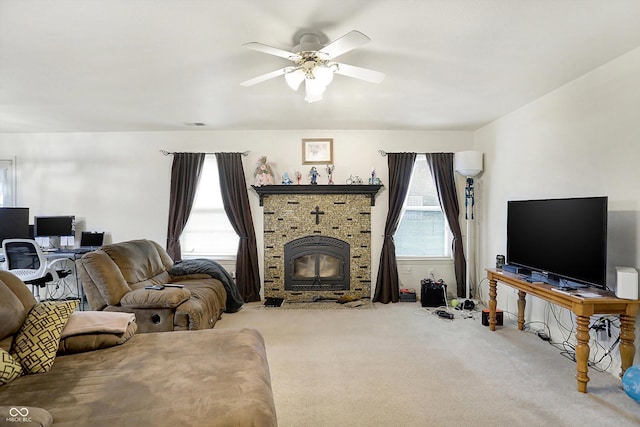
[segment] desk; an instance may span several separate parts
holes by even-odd
[[[527,293],[572,311],[576,316],[577,329],[576,336],[577,388],[579,392],[587,393],[588,374],[589,344],[590,339],[589,330],[590,316],[598,314],[620,314],[621,324],[620,339],[621,375],[632,365],[635,354],[635,318],[639,311],[640,300],[628,300],[616,298],[612,292],[598,291],[590,287],[589,291],[600,293],[601,297],[584,298],[566,293],[554,291],[552,286],[538,283],[534,284],[524,281],[514,274],[504,271],[493,269],[487,269],[489,284],[489,326],[491,331],[495,331],[496,324],[497,288],[497,281],[518,290],[518,306],[517,322],[519,331],[524,329],[525,298]]]

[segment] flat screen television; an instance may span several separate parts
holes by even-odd
[[[26,239],[30,238],[29,221],[29,208],[17,207],[2,207],[0,210],[0,245],[5,239],[16,238],[22,238]]]
[[[509,201],[507,217],[507,264],[523,267],[548,278],[548,283],[561,286],[590,285],[606,289],[607,251],[607,221],[608,197],[585,197],[578,198]]]
[[[50,237],[71,236],[75,236],[75,216],[68,215],[66,216],[38,216],[34,217],[34,233],[35,237]]]

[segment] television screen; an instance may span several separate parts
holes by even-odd
[[[16,238],[22,238],[26,239],[30,238],[29,227],[29,208],[15,207],[2,207],[0,210],[0,245],[5,239]]]
[[[606,288],[607,236],[607,211],[608,201],[607,197],[578,198],[513,201],[508,201],[507,226],[507,263],[523,267],[548,275],[551,284],[571,286],[567,281]]]
[[[71,236],[75,235],[75,216],[36,216],[34,219],[34,233],[35,237],[48,237]]]

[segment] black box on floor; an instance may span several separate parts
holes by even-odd
[[[487,326],[489,326],[489,310],[487,309],[483,309],[482,312],[482,325]],[[496,325],[501,326],[503,325],[503,311],[498,309],[496,309]]]
[[[417,300],[416,293],[415,289],[410,288],[408,289],[401,289],[399,294],[400,298],[400,302],[416,302]]]
[[[445,298],[446,288],[447,285],[441,281],[433,281],[429,279],[423,279],[421,282],[421,303],[422,307],[434,307],[447,306]]]
[[[268,297],[266,298],[265,299],[264,306],[269,307],[279,307],[283,304],[284,298],[276,297]]]

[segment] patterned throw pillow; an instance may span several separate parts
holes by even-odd
[[[6,384],[22,375],[23,371],[21,365],[16,361],[13,358],[9,353],[2,349],[0,349],[0,385]]]
[[[51,369],[58,349],[61,333],[71,314],[79,304],[77,300],[69,301],[54,301],[39,303],[33,307],[15,337],[11,354],[21,365],[25,374],[44,373]]]

